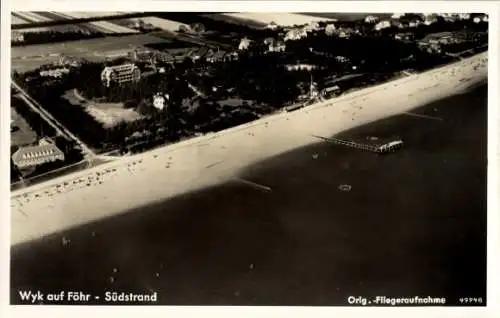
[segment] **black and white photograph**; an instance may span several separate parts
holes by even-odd
[[[10,251],[10,305],[279,306],[427,307],[460,306],[486,307],[492,300],[487,298],[487,216],[488,122],[490,38],[491,13],[485,11],[442,11],[404,12],[385,5],[386,12],[364,12],[354,5],[351,12],[335,12],[333,5],[323,12],[194,11],[161,10],[153,11],[100,11],[10,11],[10,153]]]

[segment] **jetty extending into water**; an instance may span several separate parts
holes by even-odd
[[[381,145],[373,145],[365,144],[347,140],[336,138],[329,138],[320,136],[312,135],[313,137],[321,139],[334,144],[343,146],[359,150],[371,152],[380,154],[384,154],[393,152],[402,147],[404,143],[400,139],[385,143]]]

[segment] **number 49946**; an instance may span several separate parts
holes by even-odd
[[[461,297],[463,298],[459,298],[459,303],[465,305],[482,304],[483,302],[483,300],[480,296],[479,298],[473,297]]]

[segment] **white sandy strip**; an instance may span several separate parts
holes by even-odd
[[[46,22],[51,21],[53,20],[49,18],[32,12],[17,12],[15,13],[22,17],[23,18],[31,22]]]
[[[102,32],[110,34],[115,33],[138,33],[138,31],[133,29],[127,28],[110,22],[104,21],[98,21],[94,22],[86,22],[93,26]],[[66,19],[78,19],[91,18],[94,16],[88,16],[88,12],[50,12],[52,13]]]
[[[11,25],[30,24],[29,23],[31,22],[26,20],[25,20],[18,17],[12,14],[11,15]]]
[[[302,14],[294,13],[255,13],[248,12],[244,13],[225,13],[221,15],[236,19],[247,20],[266,25],[274,21],[277,25],[284,26],[303,25],[310,22],[331,21],[336,21],[335,19],[320,17],[311,16]]]
[[[142,154],[120,159],[107,164],[59,178],[12,193],[11,202],[11,244],[17,244],[41,237],[45,235],[107,217],[123,213],[127,210],[232,179],[245,167],[259,161],[318,141],[310,135],[329,136],[379,119],[409,111],[424,104],[456,93],[467,85],[484,81],[487,76],[487,54],[481,54],[468,59],[418,75],[403,78],[327,101],[290,113],[282,113],[221,132],[192,139]],[[102,177],[104,170],[112,168],[117,170]],[[101,174],[100,180],[95,180],[97,171]],[[82,180],[79,184],[73,185],[74,180]],[[463,78],[470,78],[465,82],[459,80]],[[476,65],[483,65],[475,70]],[[70,183],[63,187],[63,182]]]
[[[156,17],[145,17],[141,18],[132,18],[128,20],[135,22],[141,20],[146,23],[149,23],[156,27],[161,28],[161,29],[173,32],[177,32],[178,31],[180,26],[185,25],[183,26],[189,27],[186,24],[174,21]]]
[[[40,27],[38,28],[30,28],[14,30],[13,31],[17,33],[25,33],[42,32],[46,32],[54,30],[53,28],[47,27]]]
[[[97,11],[93,11],[91,12],[72,12],[69,14],[77,14],[82,17],[90,18],[112,17],[129,14],[136,13],[141,13],[139,12],[114,12],[110,11],[104,12]]]

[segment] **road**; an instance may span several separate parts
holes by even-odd
[[[96,155],[83,141],[76,136],[56,119],[48,112],[34,99],[12,79],[12,85],[19,93],[19,97],[25,101],[27,105],[31,108],[37,113],[47,122],[60,134],[65,137],[69,139],[73,139],[81,148],[87,158],[91,157],[95,157]]]

